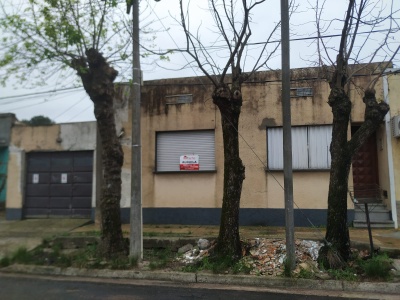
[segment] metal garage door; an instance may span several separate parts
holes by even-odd
[[[89,218],[91,214],[92,184],[93,166],[93,151],[80,151],[76,152],[49,152],[27,153],[27,168],[26,187],[24,209],[24,216],[27,218],[53,218],[57,217],[68,218]]]

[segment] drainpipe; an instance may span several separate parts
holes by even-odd
[[[392,145],[391,122],[391,115],[389,110],[385,117],[385,125],[386,133],[387,149],[388,163],[389,175],[390,197],[391,201],[391,205],[392,219],[394,223],[395,229],[398,229],[397,206],[396,208],[396,194],[394,180],[393,157]],[[392,69],[388,69],[386,73],[383,77],[383,84],[384,98],[386,103],[389,104],[389,92],[388,79],[386,74],[392,72]]]

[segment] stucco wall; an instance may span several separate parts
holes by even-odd
[[[400,73],[390,74],[387,76],[388,80],[389,97],[390,105],[390,113],[391,117],[400,115]],[[395,138],[391,137],[394,175],[395,196],[398,206],[400,203],[400,138]]]
[[[142,87],[141,112],[142,158],[142,195],[144,208],[221,208],[223,181],[223,147],[220,112],[212,102],[211,95],[213,88],[206,77],[197,77],[146,81]],[[252,209],[271,208],[284,208],[283,177],[282,172],[266,173],[264,165],[267,159],[266,127],[282,126],[280,72],[259,72],[250,82],[243,84],[243,104],[239,125],[241,157],[246,168],[246,178],[243,184],[241,207]],[[200,129],[215,129],[216,173],[168,174],[155,172],[156,132],[161,131],[194,130]],[[292,88],[303,87],[313,87],[313,97],[291,97],[292,117],[292,125],[318,125],[331,124],[332,120],[331,108],[328,104],[329,85],[315,69],[292,70]],[[294,200],[297,206],[303,209],[326,209],[329,179],[329,171],[306,172],[295,171],[293,176],[294,184]],[[122,140],[125,157],[123,173],[123,191],[129,193],[123,196],[122,207],[129,207],[130,184],[130,151],[129,140],[131,132],[129,101],[127,99],[129,85],[121,85],[116,106],[120,109],[129,111],[128,118],[126,118],[126,111],[117,112],[117,120],[122,120],[119,125],[126,132]],[[353,108],[351,118],[354,123],[362,122],[365,108],[359,88],[351,85],[350,92]],[[166,104],[166,95],[193,94],[192,104],[180,104],[170,105]],[[365,75],[355,78],[356,85],[361,86],[369,80]],[[383,99],[382,85],[379,81],[376,87],[378,98]],[[348,208],[353,207],[349,198]]]
[[[11,130],[11,140],[9,150],[8,173],[6,204],[6,209],[22,209],[24,196],[25,160],[25,154],[29,152],[40,151],[69,151],[92,150],[96,153],[96,122],[83,122],[81,123],[57,124],[49,126],[37,126],[33,127],[20,124],[14,125]],[[93,178],[93,182],[92,205],[95,206],[95,178],[96,170],[94,163]]]

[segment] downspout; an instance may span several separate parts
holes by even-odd
[[[392,147],[391,121],[391,115],[389,110],[385,117],[385,126],[386,132],[387,150],[388,164],[389,176],[390,196],[392,219],[394,223],[395,229],[398,229],[397,206],[396,208],[396,194],[394,182],[393,154]],[[389,105],[389,93],[388,79],[386,74],[391,72],[393,70],[388,69],[386,73],[383,77],[383,86],[384,98],[385,102]]]

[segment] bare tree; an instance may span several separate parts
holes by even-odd
[[[335,268],[340,267],[348,260],[350,253],[350,244],[347,215],[347,199],[349,174],[352,158],[369,137],[377,130],[389,109],[388,105],[383,101],[378,101],[376,97],[375,84],[384,73],[385,69],[391,66],[392,61],[399,51],[399,42],[392,39],[393,35],[400,30],[396,18],[398,12],[393,9],[393,0],[386,9],[381,1],[363,0],[349,0],[345,16],[342,21],[342,29],[338,46],[326,41],[321,37],[339,20],[330,20],[324,23],[322,15],[326,1],[316,1],[315,12],[318,37],[318,61],[320,65],[329,66],[325,68],[330,88],[328,103],[332,107],[333,119],[332,141],[330,146],[331,160],[330,182],[329,186],[326,243],[320,252],[320,261],[327,267]],[[369,77],[369,83],[365,86],[357,86],[358,90],[362,93],[365,106],[364,122],[353,136],[348,140],[348,132],[352,105],[350,99],[350,86],[354,86],[353,76],[361,71]],[[368,44],[372,37],[376,38],[378,29],[382,37],[381,41],[375,41],[372,46]],[[384,62],[373,64],[377,59]],[[349,63],[354,65],[350,68]],[[332,59],[333,54],[337,56]]]
[[[102,163],[103,175],[100,204],[101,218],[101,237],[100,250],[103,256],[109,257],[127,253],[127,245],[122,235],[120,215],[121,181],[121,169],[123,162],[123,154],[121,145],[117,136],[114,117],[113,101],[114,93],[114,82],[119,72],[111,65],[120,66],[121,71],[125,65],[129,71],[129,64],[122,62],[131,56],[131,40],[127,30],[124,7],[118,15],[117,1],[109,0],[88,0],[84,1],[72,0],[32,0],[27,4],[17,7],[17,3],[7,2],[2,2],[1,8],[3,16],[0,20],[0,28],[3,34],[3,42],[0,54],[1,78],[2,84],[13,75],[22,81],[30,81],[31,85],[35,78],[42,82],[46,81],[61,70],[67,71],[67,75],[77,74],[94,105],[94,112],[99,130],[102,149]],[[16,8],[15,14],[10,12],[10,8]]]
[[[184,1],[180,0],[181,22],[186,38],[186,47],[185,51],[191,57],[192,61],[204,74],[213,85],[213,91],[212,96],[213,102],[219,109],[221,116],[224,150],[224,181],[220,229],[215,251],[217,256],[229,258],[233,261],[241,257],[241,247],[239,233],[239,213],[242,184],[245,177],[245,169],[239,154],[238,126],[242,103],[242,84],[252,76],[254,72],[264,67],[279,45],[275,43],[271,49],[267,45],[281,23],[274,24],[271,28],[269,35],[265,35],[265,44],[258,50],[252,67],[248,69],[245,63],[251,35],[251,15],[266,1],[244,0],[208,0],[209,11],[214,21],[215,31],[218,35],[216,43],[222,41],[226,50],[226,57],[221,66],[215,59],[215,54],[211,53],[199,35],[198,28],[194,33],[190,27],[189,4],[185,6]]]

